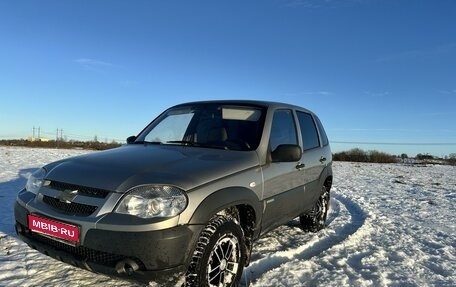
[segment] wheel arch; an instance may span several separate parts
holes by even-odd
[[[328,191],[331,189],[333,180],[332,166],[331,165],[327,165],[321,174],[320,177],[320,186],[325,186]]]
[[[211,219],[215,215],[220,212],[234,207],[238,210],[240,219],[240,224],[247,236],[253,238],[257,236],[260,230],[259,226],[261,222],[262,210],[261,202],[257,195],[252,190],[242,187],[231,187],[219,190],[206,197],[198,206],[189,221],[189,224],[197,224],[206,225]]]

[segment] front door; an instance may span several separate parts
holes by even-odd
[[[264,186],[263,201],[264,199],[264,211],[262,225],[262,232],[266,232],[280,224],[296,217],[303,211],[303,199],[305,191],[303,171],[299,166],[300,162],[272,162],[263,166]],[[276,147],[282,144],[298,144],[298,137],[293,111],[286,109],[281,109],[275,111],[271,128],[270,139],[270,151],[274,151]]]

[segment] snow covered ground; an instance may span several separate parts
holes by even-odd
[[[250,266],[245,269],[241,285],[250,287],[269,286],[456,286],[456,168],[448,166],[414,166],[395,164],[366,164],[337,162],[333,165],[335,178],[331,196],[331,206],[327,229],[315,234],[301,232],[297,220],[280,227],[259,240],[254,249]],[[29,248],[15,236],[13,224],[13,205],[16,194],[25,184],[27,175],[41,165],[66,157],[81,154],[87,151],[0,147],[0,286],[140,286],[133,283],[96,274],[61,263]]]

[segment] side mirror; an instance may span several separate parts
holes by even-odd
[[[126,139],[127,144],[131,144],[132,143],[136,140],[136,136],[131,136]]]
[[[273,162],[296,162],[300,160],[302,155],[302,153],[301,149],[299,145],[287,144],[283,144],[278,146],[277,147],[271,154],[271,157]]]

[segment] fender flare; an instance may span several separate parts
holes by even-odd
[[[319,182],[320,180],[320,185],[323,186],[328,178],[330,178],[330,183],[332,186],[332,179],[333,175],[332,170],[332,165],[327,165],[329,166],[326,166],[320,176]]]
[[[199,224],[206,225],[212,217],[218,212],[232,206],[241,205],[247,205],[253,208],[255,215],[255,230],[259,230],[258,226],[261,224],[262,210],[262,202],[252,190],[244,187],[228,187],[215,192],[206,197],[198,206],[190,219],[189,224]]]

